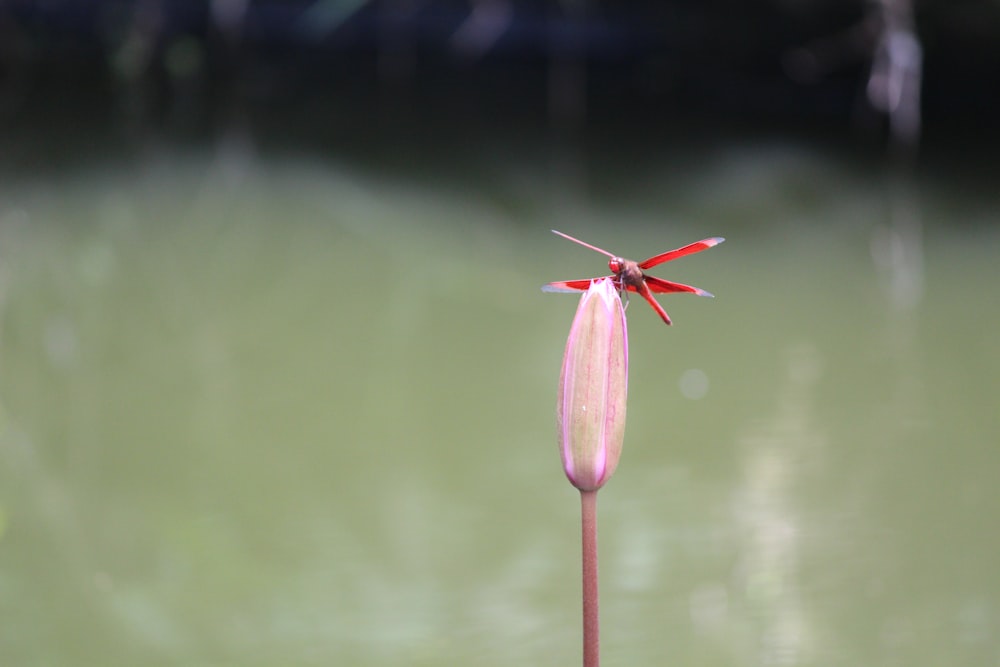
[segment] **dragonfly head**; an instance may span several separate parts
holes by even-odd
[[[617,276],[621,274],[624,269],[626,260],[620,257],[612,257],[608,263],[609,269]]]

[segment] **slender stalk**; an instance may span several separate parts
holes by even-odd
[[[583,667],[599,667],[599,606],[597,524],[597,489],[589,491],[581,491],[582,545],[583,635]]]

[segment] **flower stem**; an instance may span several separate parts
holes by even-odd
[[[598,549],[597,542],[597,489],[589,491],[581,491],[582,545],[583,633],[583,667],[599,667],[599,659]]]

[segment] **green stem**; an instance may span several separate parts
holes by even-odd
[[[581,492],[582,546],[583,619],[583,667],[599,667],[599,661],[598,549],[597,542],[597,490]]]

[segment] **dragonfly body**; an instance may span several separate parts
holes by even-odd
[[[696,287],[666,280],[646,274],[645,270],[671,260],[708,249],[724,241],[723,237],[712,237],[651,257],[641,262],[625,259],[556,230],[552,230],[555,234],[609,257],[608,266],[612,273],[611,277],[618,290],[636,293],[645,299],[667,325],[672,323],[666,312],[653,296],[653,293],[673,293],[682,292],[711,297],[711,293]],[[570,292],[587,290],[591,282],[600,278],[552,282],[542,287],[543,291],[552,292]]]

